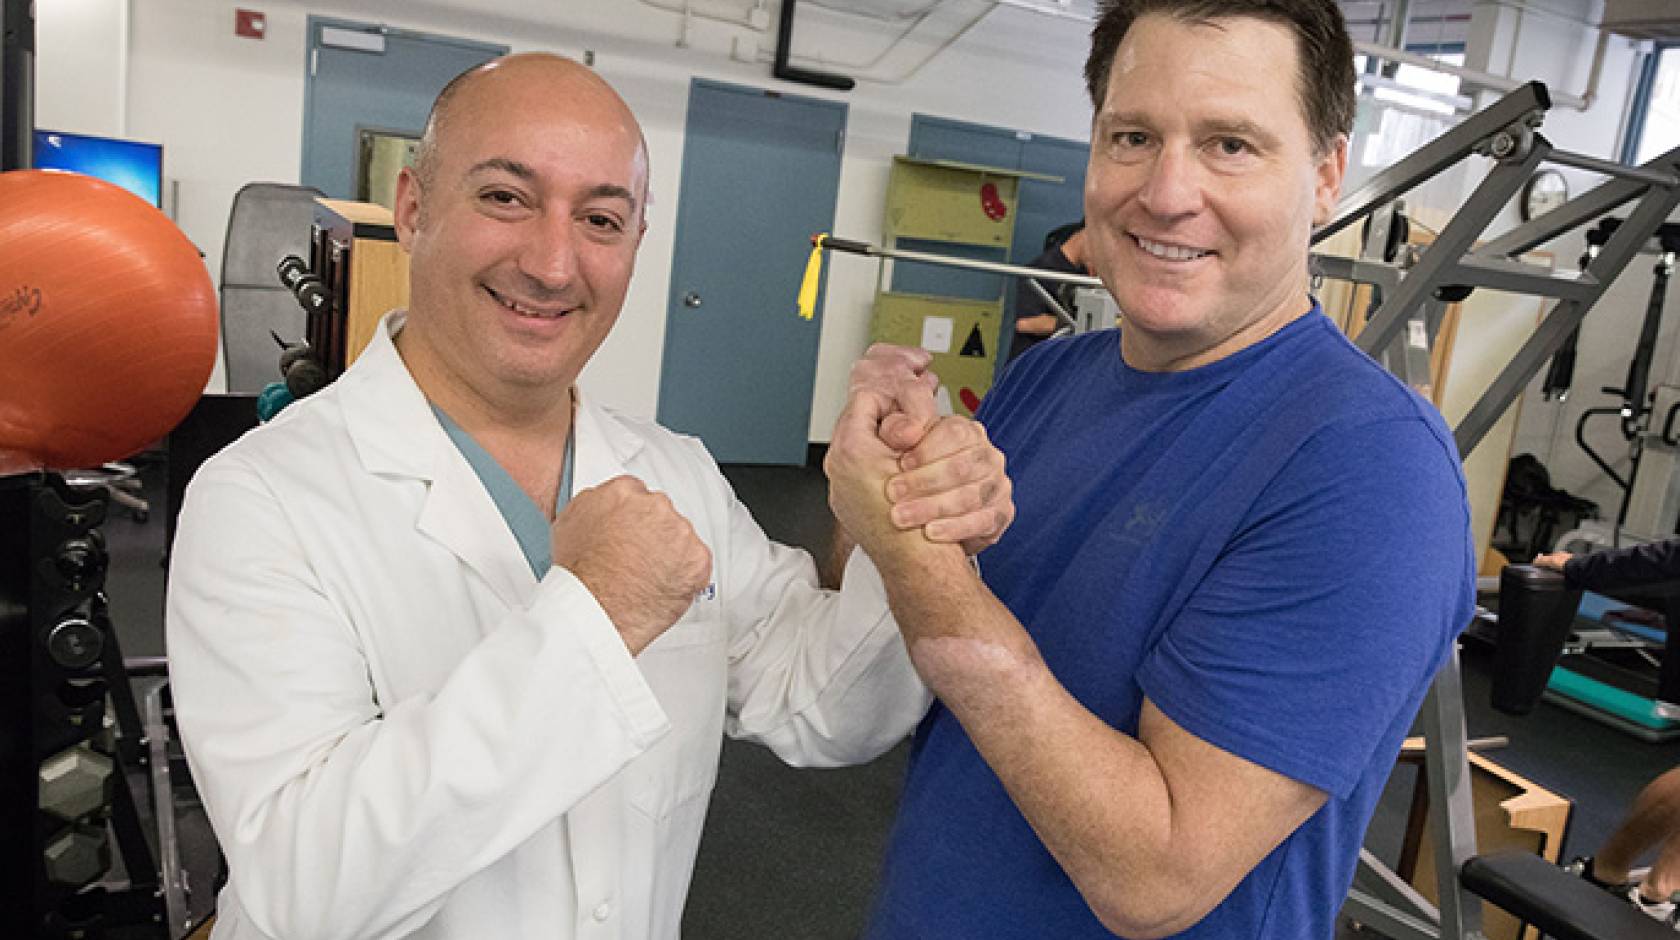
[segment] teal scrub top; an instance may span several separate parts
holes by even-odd
[[[535,577],[540,580],[552,565],[551,527],[546,515],[493,457],[442,410],[433,404],[432,408],[446,433],[455,444],[482,482],[516,539]],[[556,501],[555,514],[564,509],[570,498],[573,478],[575,435],[569,433],[566,441],[561,479]]]

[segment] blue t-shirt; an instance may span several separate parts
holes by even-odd
[[[1123,363],[1114,329],[1041,344],[1008,369],[978,415],[1007,459],[1019,514],[1004,538],[979,558],[985,583],[1030,631],[1051,671],[1075,698],[1113,727],[1135,736],[1144,695],[1185,730],[1231,753],[1327,792],[1330,798],[1184,938],[1331,938],[1370,815],[1429,682],[1474,609],[1474,571],[1465,490],[1452,436],[1434,409],[1347,341],[1316,308],[1260,343],[1202,368],[1172,373],[1141,373]],[[937,702],[918,730],[870,931],[871,939],[1110,937],[1031,828],[950,712]]]

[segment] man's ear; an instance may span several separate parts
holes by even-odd
[[[1320,159],[1316,168],[1315,202],[1313,220],[1314,226],[1322,226],[1330,220],[1335,210],[1345,173],[1348,153],[1348,137],[1339,134],[1334,142]]]
[[[417,174],[412,167],[404,167],[399,173],[397,180],[393,212],[394,226],[399,242],[405,251],[412,251],[413,240],[419,223],[420,213],[421,185]]]

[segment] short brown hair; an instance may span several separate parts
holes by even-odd
[[[1248,17],[1273,22],[1290,29],[1295,38],[1298,54],[1298,92],[1315,151],[1322,154],[1330,149],[1337,136],[1350,133],[1354,121],[1356,102],[1352,43],[1341,11],[1335,0],[1102,0],[1092,35],[1092,46],[1084,71],[1088,91],[1097,112],[1103,108],[1112,64],[1123,38],[1137,19],[1147,14],[1164,14],[1185,23],[1206,24],[1222,18]]]

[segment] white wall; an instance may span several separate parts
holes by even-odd
[[[296,182],[301,163],[307,15],[320,14],[570,55],[593,51],[597,70],[617,88],[644,123],[653,163],[649,228],[622,321],[585,373],[585,387],[599,399],[636,414],[652,415],[656,407],[689,78],[698,76],[844,101],[849,105],[847,148],[842,163],[835,232],[872,241],[878,238],[890,158],[906,148],[912,112],[920,112],[1083,140],[1090,116],[1079,76],[1087,41],[1085,25],[973,0],[953,0],[944,14],[948,31],[980,16],[978,23],[913,76],[896,84],[862,82],[848,94],[773,80],[767,64],[730,58],[774,47],[774,18],[768,32],[699,19],[689,21],[635,0],[582,0],[533,5],[513,0],[377,0],[315,4],[237,1],[267,13],[267,37],[259,41],[233,35],[235,2],[214,0],[54,0],[41,6],[38,119],[71,130],[114,133],[165,144],[166,186],[178,195],[167,207],[217,272],[227,214],[235,190],[248,181]],[[849,257],[832,258],[811,420],[811,440],[826,441],[842,402],[847,367],[864,350],[876,276],[875,262]],[[800,8],[795,51],[821,50],[823,61],[798,62],[823,69],[871,59],[890,43],[894,29],[806,4]],[[882,65],[901,73],[938,43],[918,33]],[[748,0],[695,0],[695,9],[746,11]]]
[[[125,71],[123,60],[127,53],[127,0],[51,0],[37,5],[36,127],[97,136],[123,136],[127,135]]]
[[[1080,139],[1090,119],[1079,75],[1087,39],[1084,25],[999,6],[914,75],[898,84],[861,83],[852,93],[840,93],[776,81],[752,54],[773,48],[774,33],[699,19],[689,21],[636,0],[578,0],[538,5],[512,0],[374,0],[307,5],[291,0],[266,2],[267,39],[234,37],[232,0],[53,0],[38,5],[37,121],[43,126],[162,142],[166,148],[166,204],[216,272],[232,193],[248,180],[297,181],[301,162],[307,15],[316,13],[577,56],[590,49],[601,74],[616,85],[645,124],[653,159],[651,223],[623,319],[584,376],[590,393],[632,413],[651,415],[655,411],[680,175],[688,80],[697,76],[846,101],[850,113],[834,231],[844,236],[876,239],[891,156],[906,149],[912,112],[920,112]],[[1575,395],[1564,405],[1542,403],[1532,390],[1525,398],[1516,451],[1534,451],[1552,467],[1556,483],[1609,504],[1614,490],[1570,442],[1575,414],[1598,399],[1596,388],[1620,383],[1643,308],[1651,259],[1641,258],[1590,317],[1581,348]],[[1474,9],[1467,52],[1470,67],[1546,82],[1556,90],[1579,94],[1587,85],[1601,0],[1481,0]],[[847,366],[864,348],[876,277],[875,261],[832,255],[812,411],[811,440],[825,441],[842,400]],[[1616,37],[1607,50],[1596,101],[1585,113],[1561,106],[1550,112],[1543,131],[1557,146],[1609,158],[1618,148],[1638,50]],[[892,29],[807,4],[801,7],[795,50],[822,54],[800,64],[845,71],[887,47]],[[918,35],[882,64],[886,72],[902,72],[937,44]],[[951,31],[990,7],[980,0],[952,0],[942,27]],[[1582,243],[1575,235],[1549,246],[1564,265],[1572,267]],[[697,10],[745,12],[750,0],[693,0]],[[1665,330],[1656,376],[1668,376],[1676,348],[1672,330]],[[1592,174],[1566,169],[1575,193],[1595,183]],[[1480,177],[1474,169],[1459,176],[1466,194]],[[1517,223],[1508,209],[1491,233]]]

